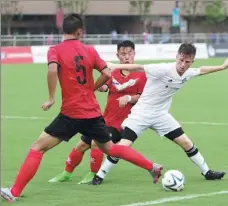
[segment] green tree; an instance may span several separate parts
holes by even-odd
[[[140,15],[140,19],[143,24],[144,28],[144,30],[148,30],[148,27],[150,27],[151,23],[150,19],[146,16],[149,14],[151,7],[153,3],[153,1],[152,0],[148,1],[150,0],[141,1],[143,0],[136,0],[132,1],[129,1],[129,3],[131,7],[131,10],[132,8],[134,12],[135,11]]]
[[[1,1],[0,4],[0,11],[2,15],[1,18],[1,25],[5,25],[7,28],[7,34],[10,35],[11,33],[11,28],[13,17],[20,14],[19,1]]]
[[[223,4],[223,1],[219,0],[214,0],[216,1],[210,2],[206,5],[205,11],[206,17],[206,21],[210,24],[215,24],[219,26],[226,18],[226,13],[225,8]]]

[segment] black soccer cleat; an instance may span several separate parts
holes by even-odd
[[[224,177],[226,173],[224,172],[218,172],[210,170],[204,175],[204,176],[206,180],[220,180]]]
[[[103,178],[102,178],[98,176],[96,174],[90,184],[91,185],[99,185],[103,182]]]

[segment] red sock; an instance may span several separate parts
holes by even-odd
[[[66,159],[66,164],[65,171],[72,173],[77,165],[79,165],[83,157],[84,153],[85,152],[81,152],[77,151],[74,147],[69,155],[67,161]]]
[[[33,177],[36,173],[38,169],[43,156],[43,153],[40,152],[35,150],[31,149],[28,154],[23,164],[20,169],[13,186],[12,185],[11,191],[12,195],[16,197],[19,197],[22,191],[28,183]]]
[[[91,172],[96,173],[98,172],[101,166],[103,159],[103,152],[99,149],[91,149],[90,156],[90,164]]]
[[[136,151],[129,147],[121,145],[113,145],[108,152],[108,155],[115,157],[117,157],[125,160],[131,162],[131,163],[136,165],[147,170],[152,170],[153,166],[153,163],[145,158],[145,157]]]

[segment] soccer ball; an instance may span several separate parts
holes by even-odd
[[[162,185],[165,190],[170,191],[177,191],[175,192],[183,190],[185,181],[185,177],[184,176],[180,171],[176,170],[171,170],[167,171],[164,175],[162,179]]]

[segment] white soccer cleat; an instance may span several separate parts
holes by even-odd
[[[16,202],[19,198],[18,197],[14,197],[11,192],[10,189],[11,188],[1,188],[1,197],[8,201],[9,202]]]

